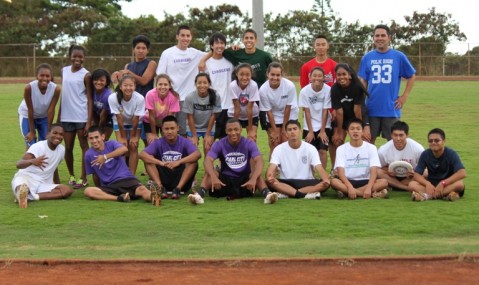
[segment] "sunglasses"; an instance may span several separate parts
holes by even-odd
[[[442,140],[440,139],[429,139],[428,142],[431,143],[438,143]]]

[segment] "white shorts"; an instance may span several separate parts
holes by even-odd
[[[12,180],[11,184],[13,193],[15,196],[15,188],[20,185],[24,183],[28,185],[29,189],[29,194],[28,199],[31,200],[35,200],[33,193],[34,194],[44,193],[48,193],[50,192],[58,186],[60,184],[52,184],[44,183],[43,181],[39,181],[29,176],[24,174],[16,173]]]

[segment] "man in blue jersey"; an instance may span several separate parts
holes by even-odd
[[[416,71],[405,54],[397,50],[391,49],[389,46],[392,37],[389,27],[385,25],[377,25],[374,29],[374,40],[375,50],[371,51],[364,56],[361,61],[358,74],[362,82],[368,89],[370,95],[367,100],[366,104],[368,112],[372,139],[371,143],[374,143],[376,138],[381,134],[384,139],[391,140],[391,135],[390,130],[393,123],[400,119],[401,113],[401,109],[406,102],[414,84]],[[407,82],[405,89],[401,97],[399,94],[401,78],[405,78]]]

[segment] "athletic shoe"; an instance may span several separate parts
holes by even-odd
[[[130,202],[131,199],[130,198],[129,193],[127,193],[119,195],[117,199],[119,202],[123,202],[127,203]]]
[[[80,179],[82,178],[78,179],[75,183],[73,187],[75,189],[80,189],[80,188],[88,186],[88,180],[86,179]]]
[[[278,199],[285,199],[289,198],[289,196],[282,193],[277,193],[278,195]]]
[[[347,196],[341,191],[336,191],[337,198],[339,199],[343,199]]]
[[[278,193],[274,192],[269,192],[271,193],[268,193],[264,200],[264,204],[273,204],[277,202],[278,198]]]
[[[72,176],[74,175],[70,176],[68,183],[69,185],[74,186],[76,184],[76,180],[74,176]]]
[[[307,193],[304,198],[305,199],[320,199],[321,197],[321,196],[320,192],[314,192],[310,193]]]
[[[152,181],[149,184],[149,189],[151,193],[151,201],[154,206],[160,206],[161,202],[161,198],[160,195],[161,189],[158,184],[151,180],[148,182]]]
[[[29,189],[27,185],[27,184],[24,183],[20,185],[17,192],[17,201],[19,205],[20,208],[27,208],[28,204],[28,199]]]
[[[422,193],[414,191],[413,191],[411,195],[411,200],[414,201],[420,202],[423,201],[428,200],[428,195],[426,193]]]
[[[451,192],[447,195],[446,200],[453,202],[459,200],[460,198],[459,194],[456,192]]]
[[[176,187],[173,189],[172,196],[171,198],[174,199],[172,200],[180,199],[180,189]]]
[[[383,199],[388,198],[388,191],[386,188],[379,191],[372,193],[372,197],[375,198],[381,198]]]
[[[187,198],[189,202],[193,205],[204,204],[204,200],[199,194],[195,192],[196,193],[189,194]]]

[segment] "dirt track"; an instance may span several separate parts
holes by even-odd
[[[374,285],[417,284],[477,284],[479,277],[479,256],[445,256],[443,257],[382,258],[336,259],[247,260],[151,261],[125,260],[102,261],[86,260],[46,260],[42,261],[14,260],[2,260],[3,265],[0,269],[0,284],[103,284],[293,284],[370,284]]]

